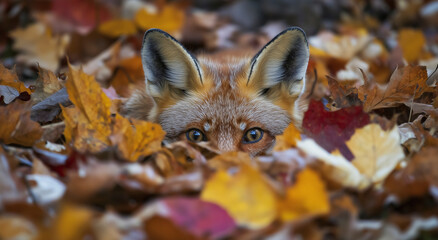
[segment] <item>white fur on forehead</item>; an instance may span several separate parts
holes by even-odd
[[[273,135],[277,135],[281,134],[291,121],[286,111],[275,105],[269,101],[262,98],[258,98],[251,100],[246,100],[241,98],[234,99],[229,96],[231,93],[219,95],[216,99],[209,101],[192,97],[181,101],[162,112],[158,120],[171,139],[187,130],[187,125],[194,122],[198,122],[207,120],[211,120],[211,128],[216,128],[222,126],[236,126],[240,128],[238,120],[256,122],[260,123],[262,127]]]

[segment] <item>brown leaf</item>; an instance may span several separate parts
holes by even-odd
[[[427,74],[426,68],[422,66],[408,66],[396,69],[392,75],[388,84],[384,86],[380,86],[364,77],[365,84],[358,88],[359,99],[364,103],[364,111],[370,111],[375,109],[392,107],[410,101],[421,96],[425,91],[430,91],[430,87],[426,86]]]
[[[1,141],[7,144],[17,144],[25,146],[31,146],[41,137],[43,132],[40,125],[30,119],[30,102],[24,102],[16,101],[6,106],[0,106],[0,118],[2,122],[0,126],[0,141]]]
[[[32,95],[32,103],[35,104],[40,102],[61,89],[63,87],[61,82],[53,72],[40,67],[38,67],[39,75],[38,79],[36,80],[35,87],[35,91]]]

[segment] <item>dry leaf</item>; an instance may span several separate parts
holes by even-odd
[[[141,157],[147,156],[161,148],[161,142],[164,138],[165,133],[158,124],[135,120],[132,122],[116,113],[113,118],[111,111],[112,102],[106,95],[92,76],[86,74],[81,70],[74,70],[70,65],[66,86],[69,96],[75,107],[73,108],[63,108],[63,114],[65,118],[66,127],[64,132],[67,142],[71,142],[76,149],[82,152],[99,152],[109,147],[113,146],[117,148],[118,152],[123,159],[134,161]]]
[[[4,85],[12,87],[18,91],[18,93],[26,92],[31,95],[31,90],[24,85],[24,83],[19,80],[16,72],[15,69],[10,70],[3,66],[3,64],[0,64],[0,85]]]
[[[215,203],[227,210],[228,212],[238,224],[251,228],[261,228],[270,224],[276,218],[277,199],[275,194],[261,173],[252,167],[247,165],[242,165],[238,173],[232,176],[222,169],[216,172],[207,182],[201,194],[201,199]]]
[[[365,84],[358,89],[358,97],[364,104],[364,111],[370,111],[374,109],[393,107],[412,100],[422,95],[425,91],[429,91],[430,88],[426,85],[427,75],[426,67],[420,66],[406,66],[395,70],[390,79],[387,85],[383,86],[378,85],[364,77]]]
[[[282,135],[276,136],[276,143],[274,147],[274,151],[283,151],[293,147],[296,147],[296,144],[297,140],[301,140],[301,136],[299,130],[296,128],[294,124],[289,124],[289,125],[284,131]]]
[[[33,146],[34,143],[41,138],[43,132],[40,125],[30,119],[30,102],[24,102],[16,101],[6,106],[0,106],[0,117],[1,121],[0,130],[0,141],[6,144],[17,144],[25,146]]]
[[[395,127],[389,131],[385,131],[381,129],[380,125],[376,124],[370,124],[362,128],[356,129],[355,133],[347,143],[346,143],[352,152],[354,156],[352,163],[361,173],[363,175],[369,179],[374,183],[381,183],[404,157],[404,153],[400,143],[400,138],[397,127]]]
[[[98,31],[104,35],[111,37],[118,37],[124,35],[132,35],[136,33],[137,29],[135,24],[132,20],[124,19],[115,19],[103,23],[98,27]]]
[[[286,195],[279,203],[279,212],[280,218],[284,221],[292,221],[304,217],[322,214],[327,214],[330,210],[328,195],[323,182],[316,172],[310,169],[305,169],[299,173],[295,184],[287,189]]]
[[[41,23],[35,23],[22,29],[22,28],[10,32],[9,36],[15,40],[13,46],[14,49],[21,52],[17,57],[17,60],[24,62],[30,65],[34,65],[37,63],[42,67],[55,72],[59,66],[59,61],[65,54],[66,48],[71,38],[67,35],[57,36],[52,36],[49,28]]]
[[[42,101],[51,95],[60,90],[63,86],[61,82],[54,73],[50,71],[40,67],[38,68],[39,72],[39,76],[35,84],[35,91],[32,95],[32,101],[33,105]]]
[[[132,92],[140,87],[144,87],[145,78],[143,71],[141,58],[138,56],[134,56],[134,57],[121,60],[117,68],[114,76],[111,80],[111,84],[119,95],[122,97],[130,97]]]

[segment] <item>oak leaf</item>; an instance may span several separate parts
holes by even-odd
[[[251,228],[261,228],[267,226],[276,218],[277,200],[275,193],[259,171],[248,165],[242,165],[238,173],[232,176],[228,174],[225,170],[220,170],[213,175],[207,182],[201,194],[201,199],[206,201],[215,203],[227,210],[238,224]]]
[[[374,109],[393,107],[412,100],[421,96],[425,91],[430,91],[430,87],[426,85],[427,75],[426,67],[421,66],[405,66],[407,67],[398,68],[394,71],[387,85],[381,86],[370,80],[364,75],[364,84],[358,90],[358,97],[363,102],[364,110],[368,112]]]
[[[1,121],[0,130],[0,141],[6,144],[17,144],[25,146],[32,146],[41,137],[43,132],[41,127],[38,123],[31,120],[30,117],[31,111],[30,113],[31,102],[24,102],[16,101],[6,106],[0,106],[0,117]]]
[[[284,199],[281,199],[279,203],[279,212],[280,218],[284,221],[292,221],[303,217],[328,213],[330,209],[328,194],[325,188],[323,181],[316,172],[310,169],[305,169],[299,173],[295,184],[287,189]]]

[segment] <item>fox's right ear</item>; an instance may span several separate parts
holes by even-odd
[[[141,56],[147,85],[149,89],[151,96],[158,98],[166,96],[169,94],[172,96],[180,96],[186,94],[186,92],[196,88],[202,85],[202,79],[201,72],[196,59],[175,39],[167,33],[158,29],[150,29],[145,33],[141,52]]]

